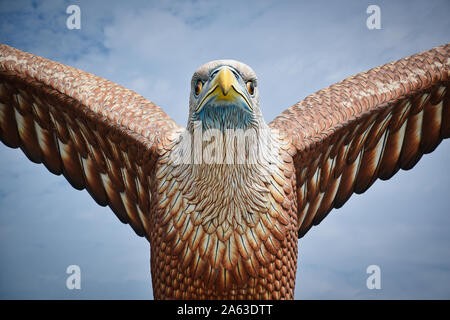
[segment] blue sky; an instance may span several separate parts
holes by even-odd
[[[259,78],[262,110],[267,123],[284,110],[311,93],[354,74],[408,55],[450,42],[450,2],[444,1],[328,1],[305,2],[295,1],[259,1],[242,3],[238,1],[30,1],[0,2],[0,42],[88,71],[132,89],[158,104],[181,125],[186,125],[190,76],[197,67],[210,60],[228,58],[244,61],[255,70]],[[299,259],[295,298],[300,299],[413,299],[450,299],[450,200],[448,196],[450,177],[447,166],[450,161],[450,142],[444,141],[433,154],[425,156],[413,170],[400,172],[388,182],[379,181],[363,195],[353,196],[343,208],[334,211],[320,224],[299,241]],[[152,293],[149,269],[149,246],[145,240],[136,236],[129,226],[121,224],[110,210],[96,205],[86,191],[74,191],[64,178],[52,175],[41,165],[32,164],[20,151],[0,146],[0,298],[59,299],[93,298],[100,299],[120,298],[152,299]],[[72,264],[80,265],[82,278],[81,290],[67,290],[65,269]],[[72,3],[81,7],[81,30],[66,29],[66,9]],[[366,8],[373,3],[381,8],[381,30],[368,30]],[[381,268],[381,290],[368,290],[366,268],[373,263]]]

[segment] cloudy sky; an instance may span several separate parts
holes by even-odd
[[[207,61],[225,58],[240,60],[252,66],[259,78],[262,112],[268,122],[285,109],[309,94],[356,73],[450,41],[450,1],[365,1],[142,1],[28,1],[0,2],[0,42],[85,70],[130,88],[159,105],[181,125],[187,124],[189,84],[194,69]],[[379,181],[363,195],[353,196],[342,209],[335,210],[320,224],[299,241],[299,259],[295,297],[299,299],[450,299],[450,175],[447,165],[450,161],[450,141],[444,141],[433,154],[424,156],[412,171],[401,172],[388,182]],[[121,224],[110,210],[96,205],[86,191],[74,191],[63,177],[53,176],[41,165],[32,164],[19,150],[10,149],[0,144],[0,299],[33,299],[111,299],[153,299],[149,266],[149,244],[142,238],[137,237],[129,226]],[[81,8],[81,30],[69,30],[66,26],[66,7],[75,3]],[[74,264],[81,267],[81,290],[67,290],[66,285],[66,267]],[[368,30],[366,8],[373,3],[381,8],[381,30]],[[366,267],[377,264],[381,270],[381,290],[368,290]]]

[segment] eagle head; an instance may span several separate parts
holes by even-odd
[[[191,81],[190,104],[190,110],[188,123],[188,127],[191,127],[193,122],[200,121],[204,129],[209,129],[211,128],[223,130],[230,129],[246,129],[258,126],[263,120],[259,106],[259,93],[256,74],[250,67],[243,63],[233,60],[214,60],[203,65],[195,71]]]

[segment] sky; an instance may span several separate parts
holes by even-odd
[[[250,65],[258,76],[262,112],[267,123],[285,109],[312,93],[347,77],[391,61],[450,42],[450,1],[218,1],[8,1],[0,0],[0,42],[96,74],[133,90],[156,103],[178,123],[184,126],[187,120],[190,77],[198,67],[208,61],[218,59],[235,59]],[[299,255],[295,294],[295,299],[450,299],[450,199],[448,195],[450,184],[450,141],[444,141],[432,154],[426,155],[411,171],[401,171],[388,181],[377,181],[365,194],[353,196],[341,209],[333,210],[325,220],[299,241]],[[75,191],[63,177],[50,174],[43,165],[32,164],[20,150],[13,150],[0,143],[0,299],[152,299],[149,243],[143,238],[139,238],[128,225],[122,224],[109,209],[98,206],[85,191]],[[81,11],[81,28],[70,30],[66,25],[68,5],[77,4]],[[81,271],[81,289],[68,290],[66,268],[77,264]],[[370,15],[365,11],[369,5],[379,5],[382,28],[370,30],[365,23]],[[372,264],[380,267],[381,289],[368,289],[366,282],[370,275],[366,271]]]

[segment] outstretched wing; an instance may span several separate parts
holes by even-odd
[[[149,233],[148,215],[151,198],[152,174],[159,152],[179,127],[170,117],[154,104],[132,91],[94,75],[0,44],[0,139],[8,146],[14,148],[20,147],[30,160],[36,163],[44,163],[50,172],[58,175],[63,174],[73,187],[80,190],[86,188],[97,203],[103,206],[109,205],[122,222],[130,224],[138,235],[147,237]]]
[[[299,226],[299,237],[303,236],[312,226],[320,223],[332,209],[341,207],[353,193],[363,193],[372,185],[377,178],[384,180],[391,178],[400,168],[406,170],[411,169],[419,161],[423,154],[432,152],[444,138],[450,137],[450,96],[449,92],[450,78],[450,43],[442,46],[393,62],[346,79],[307,97],[282,113],[269,124],[280,132],[282,140],[287,142],[284,148],[293,156],[296,170]]]

